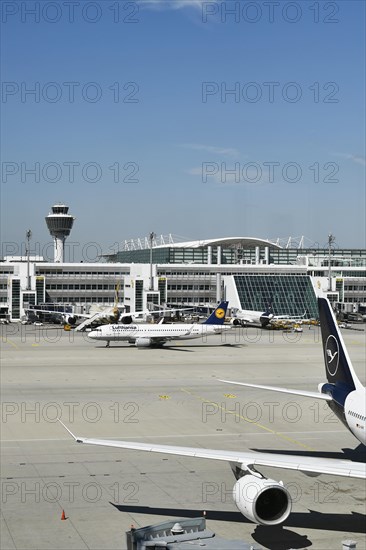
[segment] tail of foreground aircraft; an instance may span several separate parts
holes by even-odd
[[[285,388],[246,383],[224,380],[220,381],[232,384],[279,392],[325,400],[340,419],[344,423],[344,406],[347,396],[356,390],[357,398],[361,403],[364,399],[365,389],[359,380],[355,372],[329,302],[326,298],[318,298],[318,302],[323,348],[327,382],[320,384],[317,391],[297,390]]]
[[[217,325],[221,325],[224,323],[227,309],[228,305],[228,301],[222,301],[216,308],[206,321],[202,324]]]
[[[354,370],[335,317],[328,300],[324,298],[318,298],[318,303],[321,331],[326,372],[326,376],[329,384],[333,384],[343,386],[345,390],[352,391],[363,387]]]

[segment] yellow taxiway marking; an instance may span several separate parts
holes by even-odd
[[[168,395],[159,395],[159,399],[164,399],[162,400],[166,399],[164,400],[170,399],[170,396]]]
[[[229,398],[234,398],[238,397],[234,394],[226,393],[225,392],[224,397]]]
[[[12,341],[13,340],[8,339],[7,338],[5,343],[9,343],[12,346],[17,349],[19,349],[19,346]]]
[[[33,347],[37,347],[40,345],[38,344],[33,343],[32,346]]]
[[[181,388],[181,392],[182,391],[203,402],[215,405],[219,410],[225,410],[225,414],[231,414],[243,420],[248,423],[256,425],[259,428],[274,435],[287,441],[295,444],[307,450],[314,452],[316,450],[307,445],[300,442],[293,438],[287,436],[280,432],[271,429],[257,422],[247,418],[242,415],[237,413],[234,411],[229,411],[225,409],[217,403],[204,398],[198,395],[196,395],[188,390]]]

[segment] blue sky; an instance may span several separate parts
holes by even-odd
[[[76,218],[70,241],[83,245],[93,240],[103,252],[125,239],[147,235],[151,230],[159,234],[173,233],[190,239],[223,236],[252,236],[270,238],[306,235],[309,242],[325,243],[329,232],[335,233],[339,247],[365,247],[365,72],[365,4],[361,2],[206,2],[191,0],[126,2],[105,0],[97,2],[2,2],[2,202],[2,241],[20,243],[29,227],[41,247],[50,240],[44,220],[52,204],[65,201]]]

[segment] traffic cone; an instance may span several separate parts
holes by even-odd
[[[64,509],[63,511],[62,509],[61,520],[66,520],[67,519],[65,513]]]

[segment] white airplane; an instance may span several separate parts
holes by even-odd
[[[236,310],[232,310],[232,318],[231,322],[235,327],[240,325],[244,326],[248,324],[255,326],[260,326],[264,327],[268,325],[274,316],[272,309],[270,304],[268,304],[266,309],[264,312],[260,311],[248,310],[242,310],[238,309]]]
[[[297,323],[301,324],[305,320],[306,311],[303,316],[293,317],[286,315],[276,315],[273,313],[271,304],[269,304],[264,312],[249,310],[238,310],[233,312],[231,323],[235,326],[243,325],[242,326],[248,325],[266,327],[270,325],[276,326],[276,324],[293,324]]]
[[[127,325],[134,323],[139,323],[146,322],[153,315],[161,314],[166,315],[176,311],[183,311],[192,308],[168,308],[156,310],[148,310],[128,312],[124,311],[121,313],[118,307],[115,306],[101,312],[97,312],[90,315],[82,315],[86,318],[83,322],[76,326],[75,331],[82,331],[96,321],[107,324],[116,323]]]
[[[192,308],[173,308],[175,309],[168,308],[157,310],[147,310],[130,312],[122,311],[122,313],[116,304],[102,309],[96,308],[92,306],[91,313],[73,313],[50,310],[39,308],[33,308],[27,311],[39,314],[42,313],[52,314],[59,317],[63,324],[75,325],[78,319],[83,319],[83,321],[75,327],[75,331],[83,331],[93,323],[97,322],[101,324],[106,324],[117,323],[128,324],[140,322],[146,322],[148,318],[155,314],[167,314],[176,311],[183,311]]]
[[[78,319],[85,319],[82,323],[76,327],[76,331],[84,327],[84,324],[90,323],[96,320],[109,323],[118,321],[120,314],[118,308],[111,306],[100,310],[96,310],[94,309],[92,313],[72,313],[64,311],[55,311],[51,309],[37,308],[35,307],[28,310],[28,314],[30,312],[38,314],[51,314],[60,319],[63,324],[75,325]]]
[[[106,347],[109,347],[110,342],[121,341],[127,341],[134,344],[138,347],[142,347],[161,346],[168,341],[173,340],[192,339],[221,333],[232,328],[230,325],[224,325],[228,302],[222,301],[217,307],[207,320],[201,324],[194,323],[194,324],[177,323],[171,324],[132,324],[126,325],[116,324],[112,324],[99,327],[89,333],[89,338],[107,342]]]
[[[113,447],[224,461],[228,462],[237,480],[233,488],[233,498],[238,509],[248,519],[262,525],[277,525],[283,523],[291,512],[291,496],[282,483],[266,477],[256,469],[262,466],[300,471],[309,476],[326,474],[366,480],[366,463],[338,459],[334,459],[245,451],[212,450],[208,449],[162,445],[158,444],[98,439],[90,439],[76,436],[63,425],[78,443]],[[294,390],[234,382],[241,385],[272,390],[325,400],[334,412],[361,443],[366,444],[365,430],[366,404],[366,391],[357,377],[353,368],[328,300],[319,297],[318,301],[326,372],[328,382],[320,385],[318,392]]]

